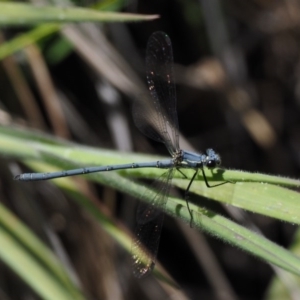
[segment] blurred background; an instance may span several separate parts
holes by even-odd
[[[1,125],[16,125],[45,132],[80,144],[121,151],[168,155],[165,148],[142,135],[134,125],[131,112],[132,100],[147,92],[145,73],[145,51],[148,38],[155,31],[164,31],[170,36],[173,46],[177,92],[177,107],[180,131],[188,143],[199,152],[210,147],[221,153],[223,168],[235,169],[300,178],[300,1],[254,0],[250,1],[228,0],[172,0],[133,1],[116,2],[121,12],[160,15],[157,20],[147,22],[103,24],[97,23],[65,26],[61,31],[1,61],[0,68]],[[13,161],[1,157],[1,200],[51,248],[55,242],[70,269],[89,299],[186,299],[265,299],[275,271],[266,264],[210,236],[204,235],[166,216],[157,258],[178,284],[180,289],[170,289],[151,276],[139,281],[132,276],[127,253],[108,236],[92,218],[56,187],[48,182],[20,185],[12,180],[11,170],[26,171]],[[236,221],[257,226],[265,236],[280,245],[288,247],[293,240],[295,226],[262,216],[239,211],[200,199],[205,205]],[[136,200],[108,188],[93,185],[82,180],[81,184],[106,210],[132,230],[134,227]],[[0,299],[40,299],[37,295],[15,274],[2,263],[0,269]],[[1,31],[2,43],[29,29],[23,28],[6,28]],[[86,7],[97,3],[81,0],[77,5]],[[196,251],[190,240],[196,242]]]

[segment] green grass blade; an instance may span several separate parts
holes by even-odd
[[[221,170],[215,174],[207,171],[208,180],[213,184],[226,179],[237,181],[234,185],[230,183],[214,188],[207,188],[200,174],[192,185],[192,192],[229,204],[294,223],[300,223],[300,197],[298,193],[287,188],[278,186],[272,183],[280,184],[291,187],[296,187],[300,184],[298,180],[284,178],[276,176],[266,176],[262,174],[255,174],[244,172]],[[87,147],[81,147],[59,141],[55,144],[50,138],[41,143],[33,133],[29,140],[30,134],[23,134],[27,137],[22,139],[20,131],[14,129],[4,130],[0,127],[0,137],[2,142],[0,146],[0,152],[12,156],[26,159],[26,163],[30,162],[31,167],[35,169],[33,162],[45,162],[60,169],[76,168],[80,165],[103,165],[116,164],[140,161],[157,161],[157,157],[133,154],[127,154]],[[191,203],[190,206],[193,211],[194,221],[194,226],[199,228],[268,262],[296,274],[300,274],[300,260],[290,252],[280,247],[257,234],[219,215]],[[151,193],[146,188],[134,183],[123,177],[109,172],[85,175],[87,179],[109,186],[135,197],[147,201],[151,201]],[[170,198],[167,204],[166,212],[189,222],[190,218],[185,202],[181,199]],[[140,169],[124,170],[118,174],[129,176],[153,178],[157,178],[164,170],[152,169]],[[173,183],[185,189],[189,180],[178,179],[183,176],[179,172]],[[266,179],[268,183],[262,184],[262,178]],[[54,183],[66,179],[56,179]],[[187,169],[183,171],[189,176]]]
[[[272,300],[289,299],[293,299],[290,295],[300,295],[300,277],[283,271],[277,273],[274,277],[270,284],[265,296],[265,299]],[[300,230],[298,229],[294,236],[294,240],[290,248],[291,252],[299,257],[300,253]]]
[[[194,204],[190,204],[193,214],[193,226],[207,232],[212,235],[257,257],[271,264],[275,265],[295,274],[300,275],[300,259],[287,250],[279,246],[258,234],[247,229],[209,210],[201,208]],[[92,181],[107,185],[132,196],[150,203],[152,199],[153,192],[147,188],[115,174],[110,172],[105,173],[91,174],[85,175]],[[169,197],[165,211],[166,213],[179,218],[188,223],[190,222],[190,215],[186,207],[186,203],[181,199]],[[61,162],[62,160],[53,155],[44,154],[44,159],[48,161],[52,161],[52,164],[59,166],[63,165],[68,168],[75,168],[79,165],[68,161]],[[107,230],[114,238],[128,250],[129,242],[120,240],[121,235]],[[53,180],[56,185],[65,178]],[[90,205],[86,203],[82,206],[86,209]],[[30,163],[28,164],[35,169],[34,164]],[[110,225],[108,228],[113,229]],[[99,222],[103,225],[102,221]]]
[[[143,15],[126,13],[106,12],[97,11],[92,9],[76,7],[41,6],[37,6],[25,3],[12,2],[4,2],[0,4],[0,26],[28,26],[45,23],[51,23],[58,22],[56,23],[93,22],[127,22],[153,20],[159,17],[156,15]]]
[[[57,33],[61,28],[62,24],[44,24],[32,29],[27,32],[20,35],[8,41],[7,41],[0,45],[0,60],[1,60],[10,55],[20,50],[29,45],[37,42],[44,38],[45,38],[52,34]],[[122,4],[120,1],[110,0],[106,0],[108,1],[103,1],[97,4],[97,10],[103,10],[101,11],[112,10],[116,10],[121,8]],[[60,59],[55,57],[51,61]],[[64,49],[64,53],[67,53],[68,50]],[[69,43],[62,38],[63,41],[68,44]],[[69,45],[70,49],[71,49],[72,45]],[[61,57],[61,54],[58,55]]]
[[[207,188],[201,175],[196,178],[191,187],[191,193],[195,193],[220,202],[289,222],[295,224],[300,224],[300,194],[290,189],[278,185],[293,187],[295,188],[299,186],[299,180],[261,174],[237,171],[223,171],[216,174],[206,171],[208,180],[213,185],[228,179],[237,183],[234,184],[230,183],[214,188]],[[0,126],[0,135],[2,142],[0,146],[0,151],[18,157],[22,157],[46,161],[51,164],[51,156],[53,156],[53,160],[61,159],[61,163],[58,167],[67,169],[67,165],[63,161],[72,162],[83,166],[96,165],[105,165],[147,161],[156,161],[158,157],[134,154],[127,154],[104,150],[70,144],[45,138],[43,143],[39,142],[39,135],[28,134],[24,131],[2,128]],[[133,169],[120,171],[119,174],[130,176],[139,177],[156,178],[160,176],[165,170],[153,169]],[[178,171],[173,182],[176,186],[186,189],[189,180],[177,179],[183,177]],[[183,170],[189,179],[194,171]],[[25,140],[19,137],[23,134],[27,138]],[[103,175],[99,173],[100,178]]]
[[[277,176],[269,176],[268,181],[264,182],[262,178],[266,175],[257,173],[253,177],[251,173],[240,172],[240,177],[247,176],[253,180],[257,180],[257,182],[239,182],[239,176],[231,177],[229,174],[233,171],[226,171],[226,178],[235,178],[236,182],[235,184],[230,183],[214,188],[207,188],[204,182],[199,179],[193,183],[190,190],[191,192],[205,197],[211,199],[256,213],[282,220],[295,224],[300,224],[300,212],[299,208],[300,202],[300,195],[299,193],[288,188],[269,183],[267,182],[276,182],[276,184],[285,185],[289,185],[291,187],[297,187],[299,181],[293,179],[289,179]],[[173,181],[175,185],[184,189],[186,188],[189,182],[188,180],[180,180],[178,179]],[[209,181],[212,185],[220,182]]]
[[[4,43],[0,46],[0,60],[1,60],[10,55],[11,55],[16,52],[19,51],[27,46],[36,42],[43,38],[44,38],[52,34],[57,32],[60,28],[61,26],[57,24],[48,24],[44,25],[41,25],[27,32],[16,37],[11,40]]]
[[[83,295],[79,291],[71,282],[63,268],[53,254],[33,235],[29,229],[7,210],[4,206],[0,204],[0,258],[21,277],[26,282],[44,299],[55,300],[84,299]]]

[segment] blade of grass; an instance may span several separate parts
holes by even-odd
[[[0,203],[0,258],[21,277],[26,282],[44,299],[54,300],[61,299],[77,299],[79,300],[84,298],[80,291],[74,286],[63,268],[55,257],[31,232],[27,227],[23,224]]]
[[[260,235],[245,228],[211,211],[202,208],[194,204],[189,204],[193,212],[193,226],[207,232],[215,237],[219,238],[230,244],[235,246],[271,264],[275,265],[295,274],[300,275],[300,259],[287,250],[266,239]],[[139,199],[149,202],[151,202],[153,192],[145,187],[112,173],[106,173],[90,174],[86,176],[91,180],[98,183],[105,184]],[[166,207],[165,212],[171,215],[179,218],[188,223],[190,222],[190,215],[186,207],[185,201],[177,198],[169,197]],[[61,159],[51,155],[45,155],[44,159],[48,161],[52,160],[52,164],[59,166],[63,165]],[[65,161],[63,163],[65,167],[72,168],[78,167],[78,164]],[[65,180],[65,178],[52,181],[56,184],[61,180]],[[31,167],[35,166],[31,163],[29,163]],[[120,243],[120,238],[116,240]],[[85,203],[84,208],[88,207]],[[126,248],[128,250],[128,241]]]
[[[44,24],[30,30],[27,32],[22,34],[0,45],[0,60],[1,60],[10,55],[20,50],[29,45],[37,42],[44,38],[48,37],[48,36],[58,32],[61,28],[62,25],[58,24]],[[119,8],[121,4],[117,1],[107,0],[109,1],[103,1],[97,4],[97,9],[102,11],[111,10],[115,10]],[[71,50],[72,45],[70,45]],[[70,44],[67,41],[65,42]]]
[[[289,181],[288,179],[276,176],[269,176],[268,181],[263,181],[264,174],[260,174],[256,173],[253,177],[251,173],[241,172],[240,177],[236,171],[226,171],[226,177],[236,181],[235,185],[230,183],[214,188],[207,188],[203,181],[198,180],[192,184],[190,191],[195,194],[227,204],[260,214],[289,222],[295,224],[299,224],[300,220],[300,214],[299,210],[300,200],[300,195],[298,192],[273,184],[273,182],[282,185],[289,185],[293,187],[293,183],[299,184],[293,180]],[[184,189],[185,189],[189,181],[177,179],[173,181],[175,185]],[[239,181],[242,176],[250,177],[253,182],[245,182]],[[234,172],[235,176],[234,177],[230,177],[231,172]],[[212,185],[219,183],[212,181]]]
[[[257,213],[287,221],[293,223],[300,224],[300,194],[291,190],[277,185],[285,185],[291,187],[297,187],[299,184],[299,180],[290,179],[282,177],[236,171],[221,171],[223,172],[213,175],[207,172],[207,177],[209,182],[216,183],[212,180],[219,180],[219,182],[226,180],[230,180],[236,182],[235,184],[228,183],[217,188],[207,188],[203,180],[200,175],[191,186],[191,192],[228,204]],[[81,146],[70,144],[65,144],[57,140],[56,144],[49,138],[49,143],[39,142],[37,137],[33,138],[34,134],[24,134],[27,140],[20,138],[21,132],[13,129],[8,130],[0,128],[0,135],[1,139],[0,152],[11,156],[35,159],[50,163],[53,161],[61,160],[59,167],[64,169],[68,169],[68,164],[63,162],[75,162],[81,166],[120,164],[125,163],[147,161],[157,161],[158,157],[134,154],[127,154]],[[165,171],[154,168],[152,169],[133,169],[120,171],[119,174],[137,177],[157,178]],[[173,179],[175,185],[184,189],[188,186],[188,180]],[[191,178],[189,171],[184,170],[188,178]],[[103,180],[108,177],[106,172]],[[183,176],[178,173],[177,178]],[[101,178],[103,173],[99,174]],[[108,184],[106,181],[102,184]]]
[[[61,144],[44,144],[33,141],[21,139],[12,135],[13,130],[10,130],[10,136],[4,134],[0,129],[0,137],[2,142],[0,146],[0,152],[8,154],[11,156],[25,157],[47,163],[62,169],[78,167],[78,163],[71,162],[77,160],[81,163],[92,164],[103,164],[118,163],[146,159],[148,158],[140,155],[126,155],[110,151],[97,150],[89,147],[72,147]],[[276,265],[296,274],[300,274],[300,270],[299,259],[288,251],[278,246],[257,234],[230,221],[223,217],[195,205],[191,203],[190,205],[194,213],[194,226],[206,231],[213,235],[230,243],[268,262]],[[108,173],[101,173],[86,175],[87,178],[93,181],[108,185],[134,197],[150,201],[151,192],[147,193],[145,188],[126,179],[115,174],[107,172]],[[178,199],[171,198],[167,205],[166,212],[181,218],[187,222],[190,222],[190,216],[185,206],[185,201]],[[210,189],[206,188],[206,190],[221,190],[227,187],[224,185],[218,188]],[[136,171],[135,175],[144,176],[147,170],[143,170],[140,174]],[[158,175],[159,170],[153,169],[150,178],[154,174]],[[296,211],[297,219],[299,210],[294,206],[290,209]],[[226,185],[235,188],[237,184]],[[242,172],[243,179],[246,174]],[[17,137],[21,132],[16,132]],[[262,186],[261,183],[255,183]],[[285,189],[287,193],[290,190]]]
[[[0,60],[1,60],[10,55],[11,55],[16,52],[19,51],[25,47],[38,41],[43,38],[55,33],[59,30],[61,26],[57,24],[45,24],[47,25],[42,25],[35,28],[8,41],[4,43],[0,46]]]
[[[97,11],[92,9],[77,7],[40,6],[37,6],[25,3],[12,2],[0,3],[0,26],[29,26],[38,24],[55,22],[59,23],[90,22],[128,22],[152,20],[158,18],[158,15],[143,15],[126,13],[106,12]]]
[[[296,299],[299,294],[300,280],[299,276],[296,276],[292,274],[287,273],[289,274],[283,273],[280,278],[278,276],[274,276],[273,280],[271,281],[266,293],[265,298],[271,300],[271,299],[275,300],[284,299]],[[294,236],[294,240],[289,249],[294,254],[300,256],[300,230],[298,229]],[[281,279],[284,275],[284,281]]]

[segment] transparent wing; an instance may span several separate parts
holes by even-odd
[[[148,99],[140,99],[134,104],[133,114],[136,126],[147,136],[153,139],[166,144],[168,151],[172,154],[179,149],[178,123],[176,107],[176,94],[173,67],[173,55],[171,41],[167,34],[161,32],[155,32],[150,37],[147,45],[146,60],[146,71],[148,87],[153,101],[147,101]]]
[[[164,215],[162,212],[164,210],[169,193],[173,176],[175,169],[173,168],[161,176],[158,180],[154,181],[150,188],[153,190],[153,199],[150,205],[142,202],[139,204],[136,217],[137,221],[134,240],[132,246],[132,258],[133,272],[136,277],[141,278],[150,272],[154,267],[156,260],[159,244]],[[158,205],[161,209],[157,209],[155,205]]]

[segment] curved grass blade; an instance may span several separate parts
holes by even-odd
[[[110,151],[106,151],[85,147],[81,147],[53,144],[45,144],[19,138],[20,131],[14,136],[12,130],[9,135],[2,132],[0,126],[0,136],[1,140],[0,149],[0,153],[15,157],[23,158],[27,157],[41,162],[46,161],[54,166],[62,168],[71,168],[79,165],[70,161],[79,161],[83,164],[87,165],[92,164],[100,164],[121,163],[125,160],[141,160],[146,158],[151,159],[151,157],[139,155],[126,155]],[[295,256],[290,252],[280,247],[257,234],[220,216],[191,203],[190,205],[193,211],[194,219],[194,225],[211,234],[254,255],[259,257],[265,261],[276,265],[296,274],[300,275],[300,263],[299,258]],[[86,175],[87,179],[104,184],[108,185],[130,195],[151,203],[152,199],[148,198],[145,188],[117,175],[115,179],[113,174],[104,173]],[[291,195],[286,197],[281,200],[290,198],[283,210],[283,215],[277,217],[283,217],[287,220],[296,223],[300,223],[300,203],[298,193],[282,187],[284,195]],[[183,200],[170,198],[167,203],[165,212],[183,219],[187,222],[190,222],[190,216]],[[140,171],[134,170],[119,173],[126,175],[133,174],[139,177],[155,177],[162,173],[158,169]],[[298,180],[291,180],[275,176],[268,176],[270,182],[279,182],[297,187]],[[271,189],[265,188],[266,197],[259,199],[263,202],[270,203],[275,195],[272,191],[272,186],[279,188],[275,185],[269,184]],[[237,184],[228,184],[215,189],[205,189],[206,192],[211,191],[217,191],[226,187],[236,188]],[[257,188],[264,189],[265,187],[259,180],[260,174],[256,174],[257,178],[251,178],[260,182],[256,182]],[[252,201],[253,194],[247,192],[241,207],[247,201]],[[200,180],[192,184],[196,190],[201,190]],[[252,177],[251,173],[240,172],[241,178]],[[187,180],[176,180],[177,185],[183,185],[186,187]],[[209,195],[220,199],[220,193]],[[265,205],[265,211],[260,213],[267,213],[269,206]],[[253,206],[260,206],[263,204],[254,202]],[[232,201],[230,197],[226,200],[229,205]],[[238,193],[231,190],[229,195]],[[232,172],[227,170],[222,176],[227,176],[227,172]],[[235,172],[236,179],[238,177],[239,172]],[[57,180],[57,181],[66,180],[66,178]],[[293,213],[291,217],[289,213]]]
[[[83,300],[84,296],[72,282],[60,263],[56,258],[31,232],[27,227],[23,224],[0,203],[0,254],[1,260],[7,264],[13,270],[44,299],[55,300],[59,299],[64,300],[74,299]]]

